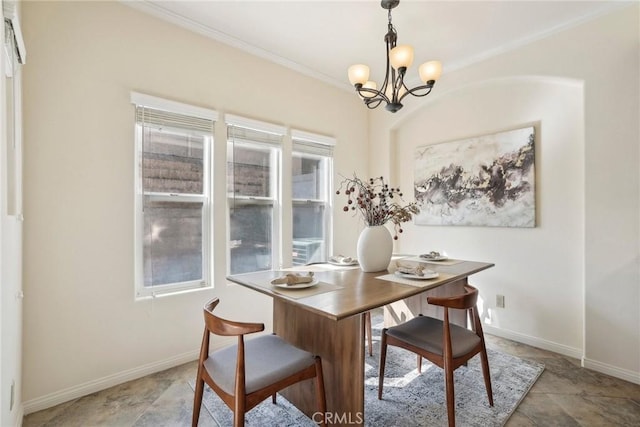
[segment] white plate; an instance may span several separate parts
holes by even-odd
[[[307,283],[302,283],[293,285],[281,284],[272,284],[272,287],[273,286],[286,289],[303,289],[311,287],[316,285],[320,282],[316,279],[313,279],[311,282]]]
[[[358,261],[357,260],[353,260],[349,263],[341,262],[339,262],[329,259],[327,262],[330,264],[337,266],[351,266],[358,265]]]
[[[449,258],[445,255],[442,255],[434,257],[429,257],[421,255],[418,258],[422,259],[420,260],[431,261],[439,261],[446,260]]]
[[[431,279],[439,277],[439,273],[435,272],[426,273],[422,276],[415,275],[411,274],[403,273],[399,271],[396,271],[395,274],[400,277],[408,279],[417,280],[424,280]]]

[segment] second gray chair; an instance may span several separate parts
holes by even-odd
[[[490,406],[494,406],[488,360],[482,328],[476,304],[478,296],[478,290],[470,285],[465,285],[465,294],[448,297],[427,297],[427,303],[444,307],[444,320],[421,315],[397,326],[382,330],[378,395],[378,399],[382,399],[383,383],[387,349],[387,344],[403,348],[418,354],[418,371],[421,370],[422,357],[424,357],[445,371],[445,381],[448,421],[450,427],[455,427],[454,370],[463,365],[476,354],[480,354],[483,376]],[[463,310],[471,314],[473,330],[449,323],[449,312],[452,308]]]

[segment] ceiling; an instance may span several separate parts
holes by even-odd
[[[242,0],[230,1],[187,1],[144,0],[125,3],[138,9],[329,83],[350,90],[346,68],[355,63],[364,63],[371,67],[371,78],[379,82],[384,78],[385,56],[384,36],[387,30],[387,11],[380,6],[379,0],[357,0],[313,1],[309,0],[253,1]],[[417,82],[417,65],[436,58],[443,63],[443,73],[447,73],[496,54],[512,49],[632,3],[616,1],[447,1],[403,0],[392,12],[394,25],[398,34],[398,44],[411,44],[415,51],[414,65],[407,72],[408,82]]]

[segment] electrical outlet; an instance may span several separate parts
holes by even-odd
[[[504,295],[496,295],[496,307],[499,308],[505,308],[505,299]]]

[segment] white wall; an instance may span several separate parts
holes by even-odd
[[[25,69],[25,201],[24,402],[28,413],[161,368],[196,358],[202,331],[202,304],[214,295],[221,297],[221,312],[231,317],[271,323],[271,300],[241,287],[225,284],[225,127],[217,125],[214,152],[214,203],[214,264],[216,289],[140,302],[134,301],[133,267],[134,111],[128,97],[132,90],[196,105],[337,137],[335,173],[366,173],[367,159],[356,154],[366,150],[367,112],[351,94],[166,23],[116,2],[25,2],[24,7],[24,34],[31,58]],[[335,251],[348,251],[357,237],[356,223],[346,218],[335,225]]]
[[[388,159],[409,160],[413,147],[512,128],[531,121],[539,122],[536,165],[539,226],[534,230],[467,227],[411,227],[398,245],[399,252],[451,248],[452,255],[495,262],[497,267],[476,276],[495,332],[570,355],[583,356],[584,365],[640,384],[640,247],[639,78],[639,5],[634,5],[458,71],[446,73],[427,99],[407,99],[404,110],[394,116],[384,111],[375,111],[370,119],[371,153],[370,165],[373,173],[397,175],[406,189],[413,179],[410,173],[397,171],[414,168]],[[506,309],[494,309],[495,293],[506,295]],[[527,76],[544,77],[538,83]]]
[[[483,315],[486,325],[522,335],[518,339],[543,338],[559,347],[552,349],[582,357],[582,319],[584,223],[584,183],[583,86],[578,82],[531,77],[512,79],[497,79],[439,95],[437,99],[406,119],[394,134],[397,161],[393,170],[413,170],[416,147],[521,127],[534,125],[536,134],[536,182],[537,228],[459,227],[406,225],[400,244],[404,253],[423,253],[432,250],[444,251],[451,256],[495,263],[496,267],[474,277],[472,282],[480,288],[483,298]],[[409,190],[413,188],[413,173],[400,175],[400,187]],[[495,294],[505,295],[506,309],[494,309]]]

